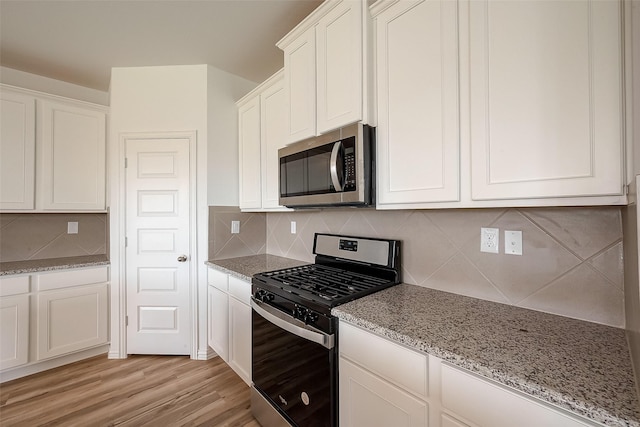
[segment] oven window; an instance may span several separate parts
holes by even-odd
[[[287,156],[280,159],[280,189],[282,197],[298,196],[329,193],[335,191],[330,174],[330,160],[333,142],[319,147]]]
[[[299,426],[312,427],[328,427],[335,426],[336,414],[336,349],[329,350],[318,344],[305,340],[274,325],[252,310],[252,378],[255,387],[294,422]]]

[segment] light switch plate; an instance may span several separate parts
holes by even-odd
[[[486,228],[482,227],[481,230],[481,240],[480,251],[483,252],[499,254],[499,228]]]
[[[231,233],[234,234],[239,234],[240,232],[240,221],[231,221]]]
[[[522,231],[505,231],[505,254],[522,255]]]
[[[78,234],[78,222],[68,222],[68,225],[67,234]]]
[[[297,230],[296,223],[296,221],[291,221],[290,227],[291,231],[291,234],[296,234]]]

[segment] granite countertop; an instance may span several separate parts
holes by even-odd
[[[276,270],[309,264],[308,262],[272,255],[265,254],[257,255],[217,260],[209,260],[204,264],[218,269],[246,281],[251,281],[253,275],[258,273]]]
[[[640,426],[640,410],[625,330],[449,293],[412,285],[402,284],[334,308],[331,312],[339,318],[426,353],[594,420],[609,426]]]
[[[24,274],[74,268],[97,266],[110,264],[106,254],[96,255],[34,260],[7,262],[0,262],[0,276]]]

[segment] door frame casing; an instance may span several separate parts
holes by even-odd
[[[209,354],[201,355],[198,349],[199,323],[198,294],[200,253],[198,249],[198,209],[201,191],[198,185],[198,144],[196,131],[159,131],[157,132],[123,132],[118,135],[118,147],[112,147],[111,185],[109,213],[110,235],[111,292],[110,299],[110,335],[111,343],[108,358],[113,359],[127,358],[126,310],[126,255],[125,248],[126,226],[126,178],[125,164],[126,144],[128,140],[153,139],[189,139],[189,167],[190,205],[189,228],[190,243],[189,284],[190,336],[190,359],[207,359]],[[206,158],[206,153],[199,153]]]

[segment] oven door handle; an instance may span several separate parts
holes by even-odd
[[[299,337],[319,344],[328,349],[332,349],[335,344],[335,336],[332,334],[327,334],[323,332],[304,324],[298,325],[291,323],[292,320],[297,321],[298,320],[251,297],[251,307],[261,316],[266,320],[279,327]]]

